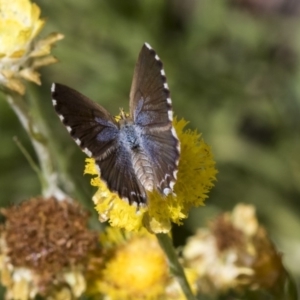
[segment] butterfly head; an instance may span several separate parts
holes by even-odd
[[[127,114],[125,112],[122,107],[121,109],[120,107],[120,113],[118,122],[120,127],[120,128],[129,126],[134,124],[134,122],[132,118]]]
[[[127,114],[126,114],[123,108],[120,108],[120,114],[119,115],[120,119],[126,119],[130,116]]]

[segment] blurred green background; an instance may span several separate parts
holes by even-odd
[[[300,43],[299,2],[290,0],[275,1],[253,0],[228,1],[222,0],[176,0],[172,1],[146,0],[50,1],[36,0],[42,10],[42,14],[47,20],[42,36],[55,30],[65,34],[65,39],[59,42],[53,52],[60,62],[42,70],[42,86],[29,85],[28,98],[32,103],[36,117],[44,120],[57,166],[60,170],[62,182],[67,178],[72,178],[73,185],[65,184],[63,188],[92,210],[91,197],[94,191],[89,185],[90,177],[83,174],[85,156],[71,139],[54,112],[51,104],[50,87],[52,82],[60,82],[76,89],[103,105],[113,114],[117,114],[120,107],[128,108],[128,98],[135,62],[143,43],[148,42],[157,52],[163,62],[171,92],[175,114],[190,121],[189,128],[197,128],[203,135],[204,140],[212,147],[218,170],[217,181],[206,202],[206,206],[193,210],[183,226],[174,228],[174,239],[177,246],[183,244],[187,236],[221,211],[233,209],[234,205],[241,202],[255,205],[260,220],[268,230],[272,239],[283,256],[284,264],[296,278],[300,278],[300,71],[299,63]],[[38,179],[14,142],[12,137],[17,136],[24,146],[35,156],[28,138],[15,115],[1,94],[0,109],[0,131],[1,135],[0,152],[0,205],[7,206],[38,194],[40,190]]]

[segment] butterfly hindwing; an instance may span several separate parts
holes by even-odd
[[[159,132],[150,132],[142,137],[144,148],[147,154],[147,156],[151,158],[152,163],[155,167],[154,172],[156,180],[156,186],[158,190],[162,193],[166,195],[172,193],[174,184],[176,180],[177,169],[178,161],[178,142],[173,136],[172,132],[166,130]]]
[[[129,152],[120,144],[110,155],[102,159],[97,159],[96,162],[100,168],[101,172],[101,177],[106,181],[108,188],[112,191],[117,193],[121,198],[125,198],[130,204],[135,203],[137,204],[146,203],[146,195],[145,190],[137,179],[136,175],[132,166],[131,157]]]

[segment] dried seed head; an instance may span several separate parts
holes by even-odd
[[[6,255],[14,267],[25,268],[32,270],[39,277],[39,286],[40,290],[46,290],[50,283],[58,279],[63,269],[64,270],[80,266],[83,268],[89,256],[97,248],[97,237],[96,233],[90,231],[87,227],[88,215],[79,205],[68,201],[58,201],[54,198],[47,199],[39,198],[33,198],[16,206],[1,211],[6,218],[6,221],[3,227],[3,235],[6,246]]]

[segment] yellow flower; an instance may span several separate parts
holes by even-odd
[[[110,226],[123,228],[129,231],[135,231],[144,226],[151,232],[157,233],[168,232],[171,228],[171,222],[181,224],[183,219],[188,217],[188,212],[191,207],[203,205],[209,191],[213,187],[213,183],[216,173],[215,165],[210,148],[201,138],[201,136],[197,131],[187,130],[183,130],[188,123],[184,120],[177,121],[176,118],[173,123],[181,145],[181,153],[177,177],[177,181],[174,187],[174,191],[176,195],[169,195],[164,197],[157,192],[148,193],[148,206],[141,208],[137,211],[135,207],[128,204],[117,196],[118,195],[109,191],[106,185],[101,179],[97,170],[94,159],[86,159],[87,163],[85,173],[94,175],[98,175],[91,180],[92,185],[99,188],[93,198],[100,221],[104,221],[109,220]]]
[[[225,213],[216,218],[211,224],[210,229],[204,228],[198,229],[197,233],[189,239],[183,250],[183,255],[185,266],[192,268],[197,271],[199,290],[209,295],[226,293],[231,290],[241,291],[278,288],[281,280],[285,273],[282,263],[281,256],[269,239],[265,230],[259,224],[255,214],[254,206],[239,204],[234,209],[232,213]]]
[[[22,79],[28,80],[40,84],[39,73],[35,70],[41,67],[53,63],[57,61],[50,53],[52,45],[57,41],[63,38],[63,34],[53,33],[49,35],[44,39],[37,41],[34,40],[43,27],[45,22],[43,19],[40,19],[40,9],[36,4],[32,3],[28,0],[13,0],[15,1],[0,0],[0,89],[15,91],[20,94],[25,94],[25,88]]]
[[[152,299],[171,300],[178,300],[185,299],[175,278],[171,276],[166,257],[161,248],[155,236],[149,233],[145,229],[137,233],[123,231],[117,228],[108,227],[105,232],[101,235],[100,239],[104,254],[103,260],[98,268],[98,274],[94,271],[93,277],[89,276],[87,292],[88,295],[102,295],[107,296],[107,299],[114,300],[148,300]],[[187,270],[186,273],[190,283],[195,285],[196,279],[194,271]]]

